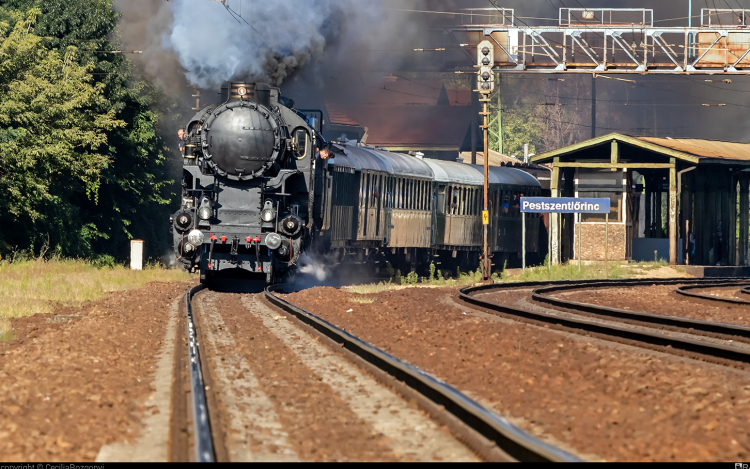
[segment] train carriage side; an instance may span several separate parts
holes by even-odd
[[[432,243],[434,248],[440,250],[454,250],[481,251],[483,243],[483,228],[481,216],[483,201],[483,174],[470,165],[454,162],[438,160],[425,160],[434,173],[434,178],[432,190],[435,201],[435,209],[433,215],[433,229],[434,233]]]
[[[384,247],[397,248],[429,248],[431,240],[431,202],[430,191],[432,172],[421,160],[408,156],[361,146],[334,144],[334,158],[327,162],[326,177],[331,179],[325,199],[330,201],[326,208],[327,212],[323,217],[323,230],[329,230],[331,248],[343,248],[352,253],[358,258],[363,258]]]
[[[385,246],[392,248],[414,248],[421,249],[430,247],[432,239],[432,203],[431,190],[433,173],[429,166],[422,160],[411,156],[379,150],[365,149],[368,153],[377,156],[388,162],[393,169],[392,177],[384,183],[385,191],[383,198],[386,207],[387,219],[386,224],[388,231]]]
[[[489,175],[491,216],[497,223],[497,236],[491,239],[497,240],[492,252],[511,253],[520,253],[522,244],[522,225],[520,207],[520,197],[533,197],[541,195],[541,185],[534,177],[527,173],[518,169],[506,167],[490,167]],[[526,214],[526,253],[539,253],[539,233],[541,216],[537,214]]]

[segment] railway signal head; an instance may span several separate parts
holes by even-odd
[[[494,74],[492,70],[494,63],[494,45],[489,41],[486,40],[479,43],[477,47],[478,67],[479,67],[478,80],[478,89],[481,94],[486,95],[491,94],[494,89]]]

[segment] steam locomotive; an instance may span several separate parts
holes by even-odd
[[[266,283],[276,283],[295,270],[302,253],[324,257],[333,263],[364,263],[380,266],[387,262],[405,272],[426,268],[431,263],[476,268],[482,246],[482,201],[483,167],[453,162],[423,159],[349,142],[328,142],[321,136],[323,112],[295,110],[293,101],[280,96],[279,89],[260,83],[229,83],[222,88],[222,103],[205,106],[186,124],[185,133],[181,207],[171,218],[175,254],[186,269],[200,271],[202,282],[208,282],[220,271],[240,269],[265,278]],[[520,196],[540,196],[541,186],[532,175],[511,167],[490,167],[490,244],[495,263],[518,257],[521,246]],[[539,251],[539,216],[527,218],[527,252],[532,256]]]

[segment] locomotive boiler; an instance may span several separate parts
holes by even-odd
[[[221,270],[242,269],[264,278],[268,284],[286,274],[295,263],[308,242],[307,234],[312,224],[311,210],[314,187],[313,160],[322,139],[307,116],[293,109],[293,102],[280,96],[278,88],[259,83],[233,82],[222,87],[222,102],[206,106],[190,119],[185,128],[181,207],[171,218],[174,247],[178,262],[191,271],[199,270],[202,282],[207,282]]]

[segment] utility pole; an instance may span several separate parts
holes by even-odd
[[[486,40],[479,43],[477,47],[478,63],[479,70],[478,77],[478,91],[482,96],[480,100],[483,106],[483,112],[479,113],[483,116],[484,155],[484,182],[483,186],[484,200],[482,217],[483,225],[483,251],[482,268],[483,280],[489,280],[491,276],[491,265],[488,235],[489,218],[488,201],[489,141],[488,104],[491,100],[490,96],[494,88],[495,75],[492,70],[494,63],[494,45],[490,42]]]
[[[477,141],[476,130],[478,123],[477,115],[476,114],[472,116],[470,131],[471,145],[471,164],[476,164],[476,159]],[[477,98],[477,93],[474,89],[474,84],[473,82],[474,78],[470,75],[469,83],[471,92],[471,106],[474,112],[477,112],[478,105]]]
[[[502,118],[501,89],[501,75],[499,72],[497,75],[497,81],[498,85],[496,93],[497,99],[497,123],[498,145],[498,152],[503,155],[503,141]]]

